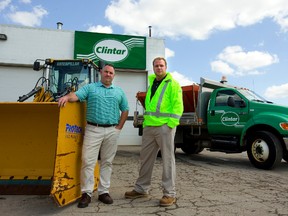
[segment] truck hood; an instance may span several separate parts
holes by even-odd
[[[260,112],[274,112],[280,115],[280,114],[285,115],[288,117],[288,106],[279,105],[271,103],[260,102],[256,101],[250,101],[250,105],[249,109],[252,110],[256,111],[257,113]]]

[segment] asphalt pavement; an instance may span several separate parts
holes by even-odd
[[[185,155],[180,149],[176,151],[177,179],[176,185],[177,193],[177,203],[169,207],[159,207],[159,200],[162,196],[161,182],[162,168],[162,163],[161,158],[157,158],[153,173],[150,195],[148,198],[132,199],[124,199],[124,191],[131,190],[138,175],[140,146],[119,146],[114,162],[111,183],[110,194],[114,201],[113,205],[107,205],[102,203],[97,200],[97,192],[93,195],[92,202],[87,208],[79,209],[76,202],[64,207],[58,207],[52,198],[48,195],[0,195],[0,216],[30,216],[35,215],[87,216],[91,215],[108,216],[148,215],[163,216],[171,216],[175,215],[188,216],[194,215],[201,216],[281,216],[288,215],[288,164],[283,161],[280,166],[273,170],[267,171],[254,168],[250,163],[245,153],[239,154],[229,154],[204,151],[197,155]]]

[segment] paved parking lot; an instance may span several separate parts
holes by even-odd
[[[151,195],[149,198],[144,198],[132,200],[128,200],[124,198],[125,191],[133,189],[133,185],[137,177],[139,165],[138,161],[139,157],[139,146],[119,146],[116,158],[115,158],[110,192],[114,202],[111,206],[98,202],[96,192],[91,203],[86,209],[79,209],[75,203],[65,207],[59,208],[49,196],[39,196],[33,195],[27,196],[13,195],[0,195],[0,216],[6,216],[59,215],[64,216],[73,215],[82,216],[95,215],[104,216],[115,215],[119,216],[136,215],[142,215],[169,216],[174,215],[189,216],[193,215],[202,216],[221,216],[225,215],[230,216],[236,215],[251,216],[277,216],[281,216],[288,215],[288,164],[283,161],[279,167],[273,170],[269,171],[260,170],[253,167],[250,163],[245,153],[228,155],[223,153],[208,152],[204,151],[198,155],[186,156],[181,150],[177,150],[176,154],[177,172],[177,204],[169,207],[158,207],[159,200],[162,196],[161,185],[161,158],[157,159],[154,169],[152,182]]]

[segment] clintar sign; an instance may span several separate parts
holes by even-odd
[[[122,35],[106,34],[86,32],[75,31],[75,37],[74,58],[78,59],[87,58],[91,59],[97,64],[102,61],[113,64],[116,68],[139,69],[146,69],[146,37],[132,36]]]
[[[109,39],[107,40],[103,40],[95,44],[94,51],[95,55],[100,59],[105,61],[114,62],[119,62],[125,60],[129,53],[128,49],[125,44],[120,41]]]

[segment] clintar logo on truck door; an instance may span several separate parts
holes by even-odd
[[[75,31],[74,54],[74,59],[80,59],[87,58],[91,60],[96,64],[99,64],[99,61],[104,61],[104,63],[109,63],[113,64],[116,68],[131,69],[137,69],[146,70],[146,37],[122,35],[108,34],[85,32],[81,32]]]
[[[221,121],[223,125],[228,126],[233,126],[239,123],[239,117],[237,113],[233,112],[225,112],[221,117]]]
[[[121,42],[116,40],[108,39],[107,40],[103,40],[95,44],[94,51],[97,57],[102,60],[114,63],[112,62],[117,62],[122,61],[128,56],[129,52],[127,47]]]

